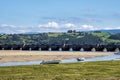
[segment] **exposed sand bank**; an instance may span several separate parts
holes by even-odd
[[[58,59],[60,60],[65,59],[78,58],[83,57],[87,58],[87,57],[102,56],[112,54],[115,52],[72,52],[66,51],[68,52],[64,51],[59,52],[61,51],[54,51],[56,52],[52,51],[21,51],[17,50],[19,51],[15,50],[14,51],[10,50],[1,50],[0,53],[0,58],[1,56],[0,63],[7,62],[14,62],[19,61],[17,62],[22,61],[32,61],[47,60],[57,60],[55,59],[59,60]]]

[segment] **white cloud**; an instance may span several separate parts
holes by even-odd
[[[70,28],[68,29],[72,28],[76,28],[75,24],[71,23],[68,23],[60,24],[56,22],[52,21],[53,22],[49,22],[45,24],[39,24],[38,27],[40,28],[49,29],[53,28],[52,29],[54,28],[55,29],[65,29]]]
[[[50,22],[48,22],[44,24],[39,24],[38,26],[39,30],[41,30],[45,32],[46,30],[46,32],[53,31],[53,32],[60,31],[58,32],[62,31],[66,31],[71,29],[72,30],[83,30],[81,31],[86,30],[96,30],[99,28],[89,25],[84,24],[86,25],[77,25],[73,23],[59,23],[52,21]]]
[[[54,22],[49,22],[47,26],[50,27],[58,28],[56,27],[58,27],[58,23]]]
[[[39,24],[38,27],[41,28],[58,28],[59,26],[59,24],[58,23],[53,21],[54,22],[49,22],[46,24]]]
[[[20,33],[35,32],[66,32],[68,30],[74,30],[81,31],[96,30],[100,30],[101,28],[98,28],[94,26],[90,25],[85,25],[87,24],[81,25],[80,25],[72,23],[59,23],[52,21],[53,22],[44,23],[46,24],[41,24],[34,26],[28,26],[30,27],[26,26],[23,26],[19,25],[19,26],[7,24],[1,24],[0,27],[0,33],[7,33],[11,34],[16,33]],[[105,29],[108,30],[111,29],[120,29],[120,27],[105,27],[101,29]]]
[[[90,25],[85,25],[79,26],[72,23],[65,23],[61,24],[53,21],[51,22],[49,22],[45,24],[39,24],[39,25],[35,27],[36,26],[28,26],[30,27],[26,26],[18,26],[6,24],[1,24],[0,26],[1,30],[0,28],[0,33],[13,33],[11,34],[15,33],[19,33],[34,32],[57,32],[66,31],[71,29],[72,30],[93,30],[97,29],[97,28]]]
[[[62,26],[65,26],[67,28],[76,28],[75,24],[69,23],[67,23]]]
[[[83,25],[82,25],[81,29],[88,30],[97,30],[99,28],[89,25],[85,25],[87,24]]]
[[[104,30],[109,30],[116,29],[120,29],[120,27],[105,27]]]
[[[0,33],[7,33],[11,34],[18,33],[22,33],[27,32],[33,30],[33,29],[23,26],[18,26],[7,24],[1,24],[0,27]]]
[[[15,28],[17,26],[14,25],[2,24],[1,23],[0,28]]]

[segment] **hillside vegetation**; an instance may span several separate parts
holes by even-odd
[[[61,33],[56,32],[58,33],[47,33],[31,34],[0,34],[0,45],[10,44],[14,44],[19,45],[23,44],[32,45],[30,44],[39,45],[56,45],[71,44],[82,45],[86,44],[90,45],[105,44],[120,44],[120,33],[115,34],[111,34],[106,32],[101,32],[97,31],[93,32],[81,32],[69,31],[65,33],[61,32]]]

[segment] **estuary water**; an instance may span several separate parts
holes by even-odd
[[[70,59],[61,60],[61,63],[70,63],[83,62],[87,62],[100,61],[105,61],[116,60],[120,60],[120,55],[111,54],[113,55],[103,56],[95,57],[85,58],[85,60],[83,61],[77,61],[77,59],[76,58]],[[43,61],[30,61],[28,62],[12,62],[0,63],[0,66],[14,66],[27,65],[37,65],[41,63]]]

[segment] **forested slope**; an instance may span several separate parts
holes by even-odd
[[[97,31],[93,32],[79,32],[69,31],[65,33],[61,32],[62,33],[47,33],[31,34],[0,34],[0,45],[10,44],[23,45],[23,44],[26,45],[33,45],[31,44],[38,45],[60,45],[69,44],[74,45],[72,44],[79,45],[83,45],[85,44],[90,45],[111,44],[120,44],[120,33],[115,34],[111,34],[106,32],[101,32]]]

